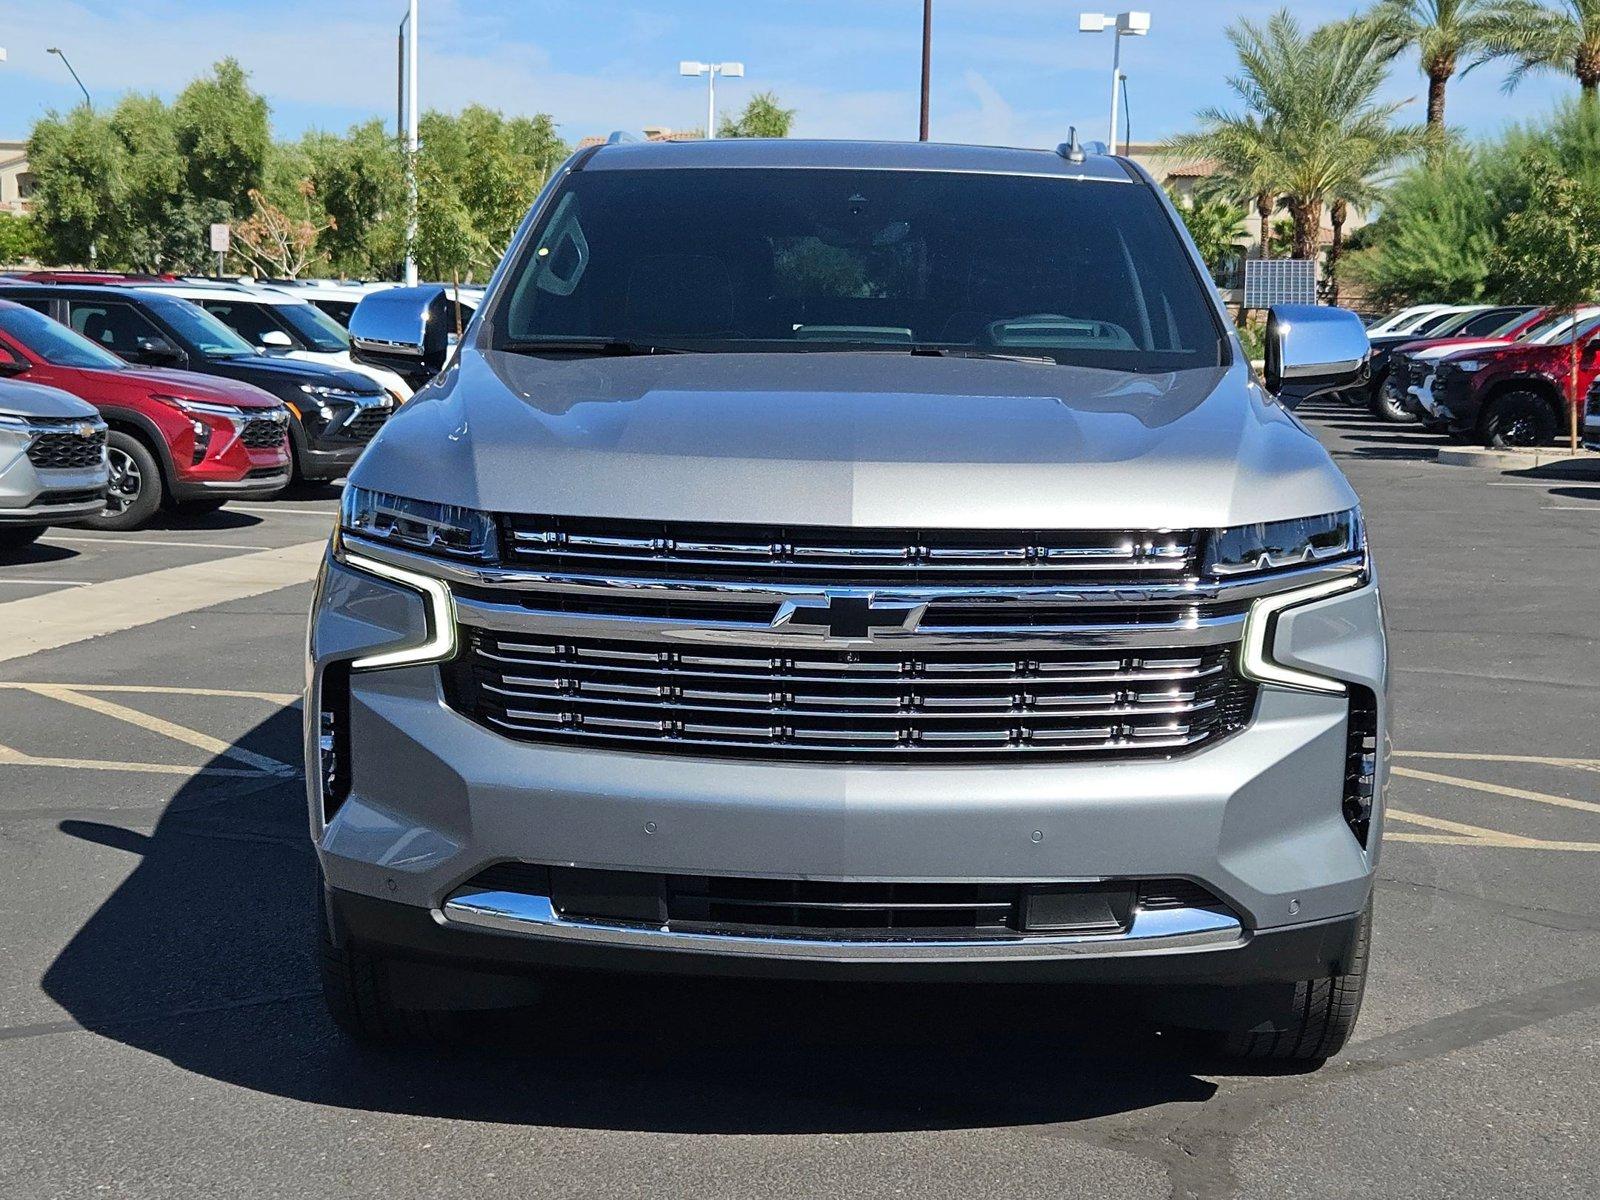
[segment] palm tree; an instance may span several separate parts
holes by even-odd
[[[1458,71],[1463,74],[1504,50],[1497,49],[1509,30],[1514,28],[1526,5],[1515,0],[1381,0],[1367,17],[1386,31],[1386,53],[1391,57],[1415,46],[1421,70],[1428,80],[1427,125],[1436,136],[1443,133],[1447,84]]]
[[[1202,192],[1185,199],[1169,188],[1169,195],[1213,278],[1220,282],[1223,268],[1237,252],[1239,243],[1246,235],[1244,218],[1238,205],[1226,196]]]
[[[1386,29],[1371,21],[1342,21],[1305,34],[1288,10],[1279,10],[1263,25],[1245,19],[1228,28],[1228,36],[1240,60],[1241,72],[1227,81],[1245,110],[1234,112],[1214,107],[1198,112],[1199,131],[1171,139],[1165,148],[1171,153],[1212,159],[1224,184],[1244,196],[1285,195],[1294,227],[1293,255],[1312,259],[1317,253],[1324,207],[1335,198],[1360,206],[1376,197],[1376,178],[1425,145],[1424,127],[1394,122],[1403,102],[1383,103],[1376,98],[1385,78]]]
[[[1509,10],[1490,40],[1493,53],[1514,59],[1514,65],[1506,81],[1506,91],[1513,90],[1528,74],[1546,72],[1569,74],[1578,80],[1584,100],[1593,100],[1600,85],[1600,0],[1550,0],[1546,4],[1528,0],[1511,0]]]

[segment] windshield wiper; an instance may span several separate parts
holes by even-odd
[[[578,338],[572,339],[552,338],[514,340],[502,344],[499,348],[509,352],[526,354],[551,353],[585,354],[623,357],[662,354],[674,354],[691,352],[680,348],[643,344],[619,339],[599,338]]]
[[[1059,365],[1058,359],[1047,355],[1030,355],[972,347],[911,344],[908,349],[912,355],[994,360],[1053,365]]]

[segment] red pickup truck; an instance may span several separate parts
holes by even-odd
[[[1568,426],[1572,338],[1565,336],[1553,343],[1521,343],[1457,352],[1438,362],[1433,393],[1440,406],[1439,415],[1452,433],[1498,447],[1535,446],[1552,443]],[[1578,371],[1576,395],[1583,398],[1600,373],[1600,317],[1591,317],[1577,327]]]
[[[105,512],[83,523],[102,529],[123,530],[141,527],[163,506],[192,511],[214,510],[229,499],[264,497],[283,489],[290,477],[287,410],[274,396],[248,384],[190,372],[135,367],[53,319],[20,304],[0,299],[0,373],[65,390],[96,406],[109,427],[107,448],[111,480]]]

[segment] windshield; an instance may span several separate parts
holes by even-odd
[[[271,311],[295,332],[313,351],[333,353],[347,350],[349,345],[348,335],[342,327],[324,312],[311,303],[274,304]]]
[[[1535,344],[1549,344],[1568,335],[1575,320],[1585,320],[1593,316],[1596,310],[1587,308],[1574,313],[1560,313],[1547,316],[1530,329],[1518,340],[1523,342]]]
[[[51,365],[85,369],[126,369],[125,361],[64,325],[32,309],[6,306],[0,309],[0,329]]]
[[[230,358],[255,355],[255,350],[248,342],[219,320],[194,303],[169,297],[151,297],[149,302],[154,310],[188,342],[207,358]]]
[[[571,177],[510,273],[507,300],[495,322],[495,348],[537,352],[540,341],[594,340],[693,350],[925,350],[1010,355],[1142,372],[1219,366],[1222,338],[1203,284],[1164,209],[1147,188],[1125,183],[972,173],[855,170],[734,168],[584,172]]]
[[[1462,322],[1466,317],[1463,313],[1446,311],[1430,315],[1407,332],[1414,334],[1443,335],[1447,330]]]

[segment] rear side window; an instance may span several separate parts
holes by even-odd
[[[273,319],[266,305],[228,301],[204,300],[199,302],[203,308],[254,345],[262,345],[262,335],[268,332],[289,333]]]
[[[593,170],[574,174],[519,256],[495,335],[504,348],[535,350],[540,339],[610,339],[709,351],[863,349],[911,345],[1038,356],[1122,370],[1166,371],[1219,366],[1222,338],[1204,282],[1161,204],[1147,187],[1133,183],[967,172],[770,168],[698,168],[673,170]]]
[[[125,357],[139,352],[139,339],[161,338],[165,336],[159,328],[130,304],[117,302],[85,301],[72,300],[70,304],[70,324],[73,329],[98,346]]]

